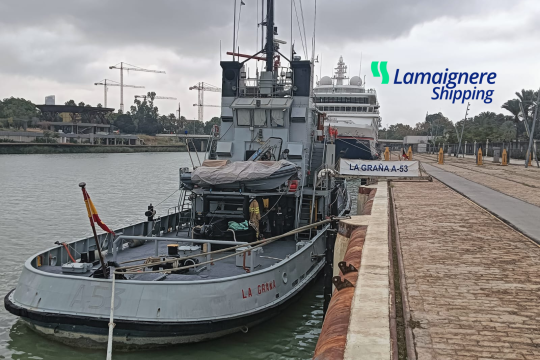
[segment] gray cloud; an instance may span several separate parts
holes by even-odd
[[[162,68],[167,71],[167,77],[132,75],[125,81],[148,86],[146,90],[155,90],[162,93],[180,91],[195,96],[183,88],[198,81],[219,82],[219,41],[222,40],[223,54],[232,47],[233,0],[161,0],[152,2],[139,0],[46,0],[0,0],[0,75],[46,80],[74,88],[78,85],[87,92],[97,89],[90,84],[105,77],[118,80],[118,74],[107,67],[123,60],[144,67]],[[371,49],[361,49],[367,43],[373,44],[408,37],[414,28],[439,20],[444,24],[476,17],[485,17],[494,12],[509,12],[527,2],[498,0],[457,0],[453,1],[409,0],[378,1],[374,0],[317,0],[317,49],[324,50],[325,63],[336,62],[340,51],[356,53],[364,50],[364,60]],[[241,52],[251,53],[257,51],[260,43],[256,26],[260,11],[255,0],[244,0],[239,44]],[[467,41],[483,42],[519,39],[519,31],[508,32],[492,23],[489,31],[484,27],[466,29],[457,35]],[[279,28],[279,38],[290,41],[290,0],[277,0],[276,5],[276,23]],[[314,0],[302,0],[306,33],[310,49],[313,29]],[[526,34],[537,34],[536,17],[531,16],[527,19],[514,19],[524,23],[519,29]],[[296,16],[293,16],[293,30],[297,53],[302,53]],[[0,83],[0,93],[8,95],[9,90]],[[295,0],[299,11],[301,1]],[[285,53],[289,52],[287,44],[284,48]],[[351,58],[350,62],[359,61]]]

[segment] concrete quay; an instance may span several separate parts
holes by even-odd
[[[335,249],[334,265],[342,260],[357,267],[358,272],[345,274],[335,267],[334,275],[351,282],[352,287],[334,291],[315,353],[314,359],[388,359],[433,360],[540,359],[540,308],[537,304],[540,292],[540,229],[537,225],[540,215],[540,207],[535,205],[538,169],[525,169],[515,166],[501,167],[494,164],[478,167],[468,159],[448,161],[445,165],[437,165],[429,158],[422,164],[435,181],[393,181],[360,188],[361,196],[367,203],[358,205],[364,212],[341,222]],[[514,195],[529,196],[524,200]],[[495,176],[497,181],[487,181]]]
[[[315,352],[314,359],[347,359],[386,360],[392,358],[392,346],[390,320],[391,310],[390,271],[388,238],[388,221],[389,217],[388,198],[388,186],[385,181],[362,189],[373,190],[362,205],[362,215],[352,216],[350,220],[341,221],[335,250],[334,263],[335,274],[350,282],[353,287],[348,287],[334,291]],[[342,260],[356,267],[358,271],[345,274],[337,270],[337,263]]]
[[[536,304],[540,291],[540,247],[530,239],[512,228],[490,213],[439,181],[428,183],[394,183],[393,190],[404,269],[404,277],[407,287],[406,293],[410,314],[408,321],[414,340],[411,346],[416,358],[420,360],[439,359],[540,359],[540,307]],[[426,166],[427,171],[443,179],[444,176]],[[466,183],[465,187],[482,186],[474,183]]]

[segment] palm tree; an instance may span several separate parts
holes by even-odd
[[[510,112],[513,116],[513,122],[515,123],[516,127],[516,141],[517,143],[519,137],[518,130],[518,126],[520,121],[518,116],[521,111],[520,108],[520,100],[516,99],[512,99],[504,103],[501,107],[502,108]]]
[[[529,114],[533,101],[534,91],[532,90],[528,90],[522,89],[521,92],[517,92],[515,93],[518,98],[522,104],[523,109],[524,113],[523,115],[525,119]]]

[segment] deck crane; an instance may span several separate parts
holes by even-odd
[[[107,105],[107,98],[108,86],[120,86],[120,83],[117,82],[109,79],[104,79],[104,80],[94,83],[94,85],[100,85],[104,86],[104,106],[106,109]],[[136,88],[144,88],[144,86],[128,85],[124,84],[123,86],[125,87]]]
[[[141,68],[137,66],[122,62],[119,62],[121,63],[111,66],[109,66],[109,69],[119,69],[120,71],[120,99],[121,101],[120,106],[120,110],[124,111],[123,94],[123,87],[125,86],[123,83],[123,76],[124,70],[131,71],[149,72],[156,73],[161,73],[165,74],[165,71],[147,69]]]
[[[190,87],[189,90],[198,90],[198,103],[194,105],[199,107],[198,108],[198,120],[202,122],[204,121],[203,113],[204,103],[204,91],[220,92],[221,88],[215,86],[204,82],[200,82],[195,85]]]

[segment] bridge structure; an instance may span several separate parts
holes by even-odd
[[[179,142],[187,144],[188,142],[192,142],[196,150],[200,152],[205,152],[209,143],[211,136],[206,134],[184,134],[180,133],[178,134],[157,134],[156,137],[177,138]]]

